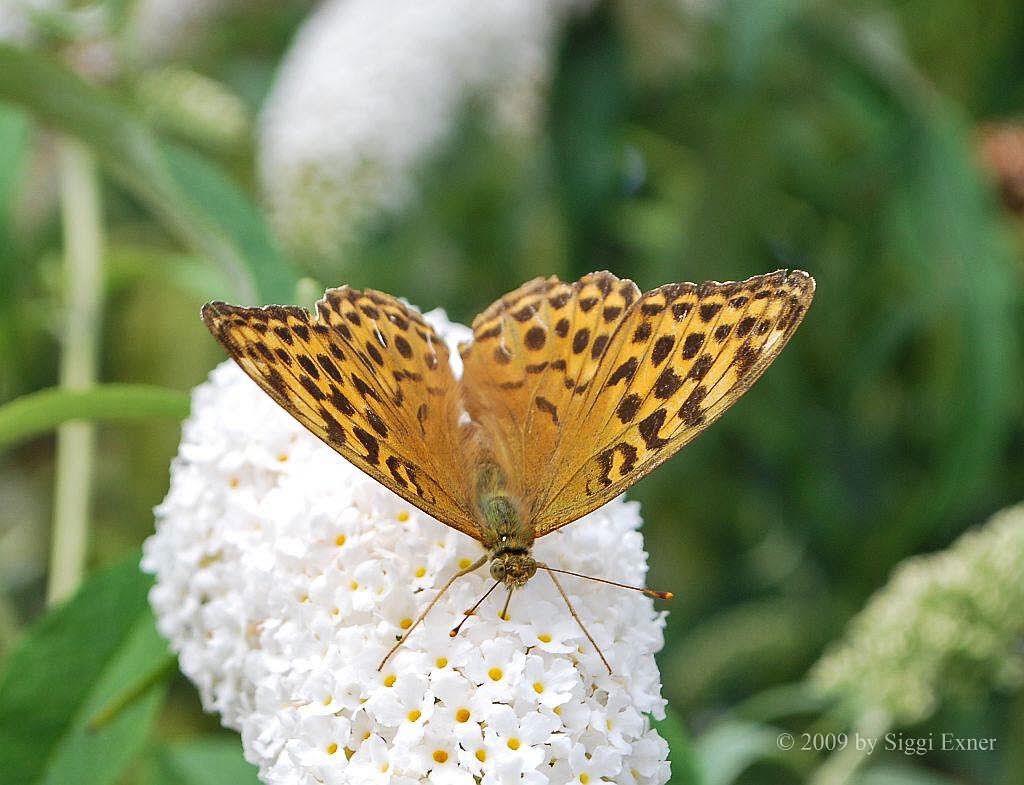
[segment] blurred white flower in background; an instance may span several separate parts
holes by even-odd
[[[874,722],[887,726],[907,726],[925,719],[937,709],[942,698],[988,688],[1021,689],[1024,678],[1024,504],[996,514],[987,524],[960,537],[950,548],[935,554],[913,557],[898,567],[889,582],[851,622],[845,640],[828,652],[812,671],[812,680],[823,692],[840,698],[858,717],[874,717]]]
[[[26,44],[31,42],[39,32],[35,19],[38,15],[59,10],[65,6],[64,0],[0,0],[0,42],[19,44]]]
[[[497,618],[503,598],[496,592],[454,640],[447,632],[490,583],[482,570],[459,581],[379,674],[377,664],[450,574],[480,556],[480,544],[428,517],[359,471],[302,428],[228,360],[195,393],[166,498],[157,511],[157,533],[146,542],[143,567],[157,577],[150,597],[160,628],[178,654],[182,671],[198,686],[205,709],[219,713],[224,724],[241,732],[245,753],[266,783],[433,783],[466,785],[596,783],[603,777],[622,784],[661,785],[668,780],[667,747],[645,715],[664,716],[659,673],[652,655],[662,647],[663,615],[637,593],[566,578],[566,590],[615,672],[610,676],[545,576],[539,575],[513,597],[507,621]],[[640,585],[646,572],[638,504],[620,499],[537,543],[540,559],[570,569]],[[467,338],[468,331],[435,312],[427,316],[451,343]]]
[[[149,63],[187,56],[196,40],[202,38],[221,17],[235,10],[269,4],[272,0],[137,0],[132,4],[126,30],[125,43],[129,58],[134,61]],[[293,3],[299,0],[286,0]]]
[[[523,134],[536,125],[558,31],[571,12],[588,8],[593,0],[421,0],[413,4],[399,0],[328,0],[302,25],[264,107],[258,143],[259,165],[265,196],[281,236],[293,246],[310,253],[329,255],[336,252],[368,218],[401,208],[414,196],[417,172],[450,136],[466,97],[477,96],[490,111],[493,126],[498,133]]]

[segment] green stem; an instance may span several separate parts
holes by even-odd
[[[102,271],[102,218],[98,170],[92,152],[76,140],[63,138],[58,143],[61,201],[63,219],[65,316],[63,325],[60,381],[65,388],[75,390],[87,389],[95,382],[101,303]],[[54,604],[74,592],[84,572],[88,538],[88,522],[95,439],[94,426],[86,421],[63,424],[58,431],[53,530],[47,594],[47,603]]]
[[[22,441],[50,431],[67,422],[89,420],[108,422],[123,422],[142,421],[157,417],[168,417],[180,420],[187,416],[189,409],[189,398],[186,393],[158,386],[138,384],[97,384],[85,390],[70,390],[58,387],[41,390],[27,394],[0,406],[0,453]]]

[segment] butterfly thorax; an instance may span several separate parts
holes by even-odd
[[[537,565],[531,554],[534,538],[532,527],[525,522],[519,506],[514,495],[506,489],[505,473],[496,462],[485,459],[478,464],[479,472],[476,485],[478,525],[482,535],[482,542],[490,558],[490,573],[493,578],[504,583],[511,588],[524,585],[536,572]]]

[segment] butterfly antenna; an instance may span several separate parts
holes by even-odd
[[[493,591],[501,582],[497,580],[474,604],[471,608],[465,611],[463,619],[449,633],[450,637],[455,637],[458,633],[465,622],[472,616],[473,616],[478,608],[482,603]]]
[[[510,603],[513,590],[514,589],[510,587],[506,599],[505,603],[499,617],[501,620],[508,621],[508,610]]]
[[[455,573],[444,585],[414,622],[398,641],[387,653],[376,669],[380,672],[391,657],[409,637],[410,635],[423,620],[434,606],[456,580],[476,570],[485,564],[488,558],[487,554],[483,554],[478,560],[468,567]]]
[[[656,599],[667,600],[672,600],[675,595],[671,592],[663,592],[629,585],[601,578],[586,575],[566,570],[548,567],[543,567],[553,573],[554,572],[569,575],[604,584],[631,590],[638,591],[645,595]]]
[[[592,637],[587,629],[582,622],[562,586],[556,577],[555,572],[565,572],[560,570],[555,570],[542,563],[537,562],[537,566],[546,571],[565,602],[572,616],[594,648],[610,674],[612,674],[612,670],[601,650]]]

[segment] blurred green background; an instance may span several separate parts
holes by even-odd
[[[604,267],[646,289],[671,281],[740,278],[784,266],[804,268],[819,281],[815,303],[793,341],[760,383],[711,430],[629,494],[643,501],[651,585],[675,590],[661,664],[667,698],[684,725],[673,756],[694,755],[702,782],[1021,783],[1024,764],[1024,698],[1017,689],[978,684],[901,730],[913,736],[946,731],[1001,740],[994,753],[875,754],[846,779],[825,780],[836,758],[821,750],[780,756],[764,732],[840,730],[854,721],[808,686],[804,676],[896,566],[908,557],[945,548],[966,530],[1024,497],[1021,403],[1024,205],[1024,86],[1024,5],[1009,0],[806,3],[789,0],[618,0],[553,14],[538,35],[539,66],[450,66],[401,89],[435,91],[446,100],[442,128],[390,127],[366,97],[403,81],[374,74],[410,68],[402,38],[412,23],[393,12],[394,44],[373,68],[346,73],[346,57],[296,53],[311,25],[340,26],[302,2],[198,2],[159,14],[150,0],[30,5],[0,0],[0,403],[52,388],[88,371],[95,338],[95,380],[188,391],[224,356],[197,317],[206,300],[309,303],[324,285],[373,286],[463,321],[532,275],[555,274],[568,280]],[[150,531],[179,435],[180,398],[158,390],[115,388],[110,402],[98,401],[93,463],[59,462],[52,424],[85,411],[74,396],[0,408],[0,653],[9,691],[22,665],[44,629],[51,542],[61,482],[88,489],[88,572],[131,558]],[[189,770],[238,765],[214,743],[231,744],[179,675],[148,734],[110,781],[191,783]],[[339,164],[347,111],[362,105],[375,134],[350,134],[356,163]],[[99,271],[92,274],[75,259],[99,229]],[[303,80],[335,88],[304,102],[287,92]],[[397,164],[386,150],[419,134],[427,141]],[[442,62],[446,53],[429,49],[416,63]],[[358,96],[332,114],[332,94]],[[1012,653],[1024,651],[1018,617]],[[274,88],[283,60],[293,73]]]

